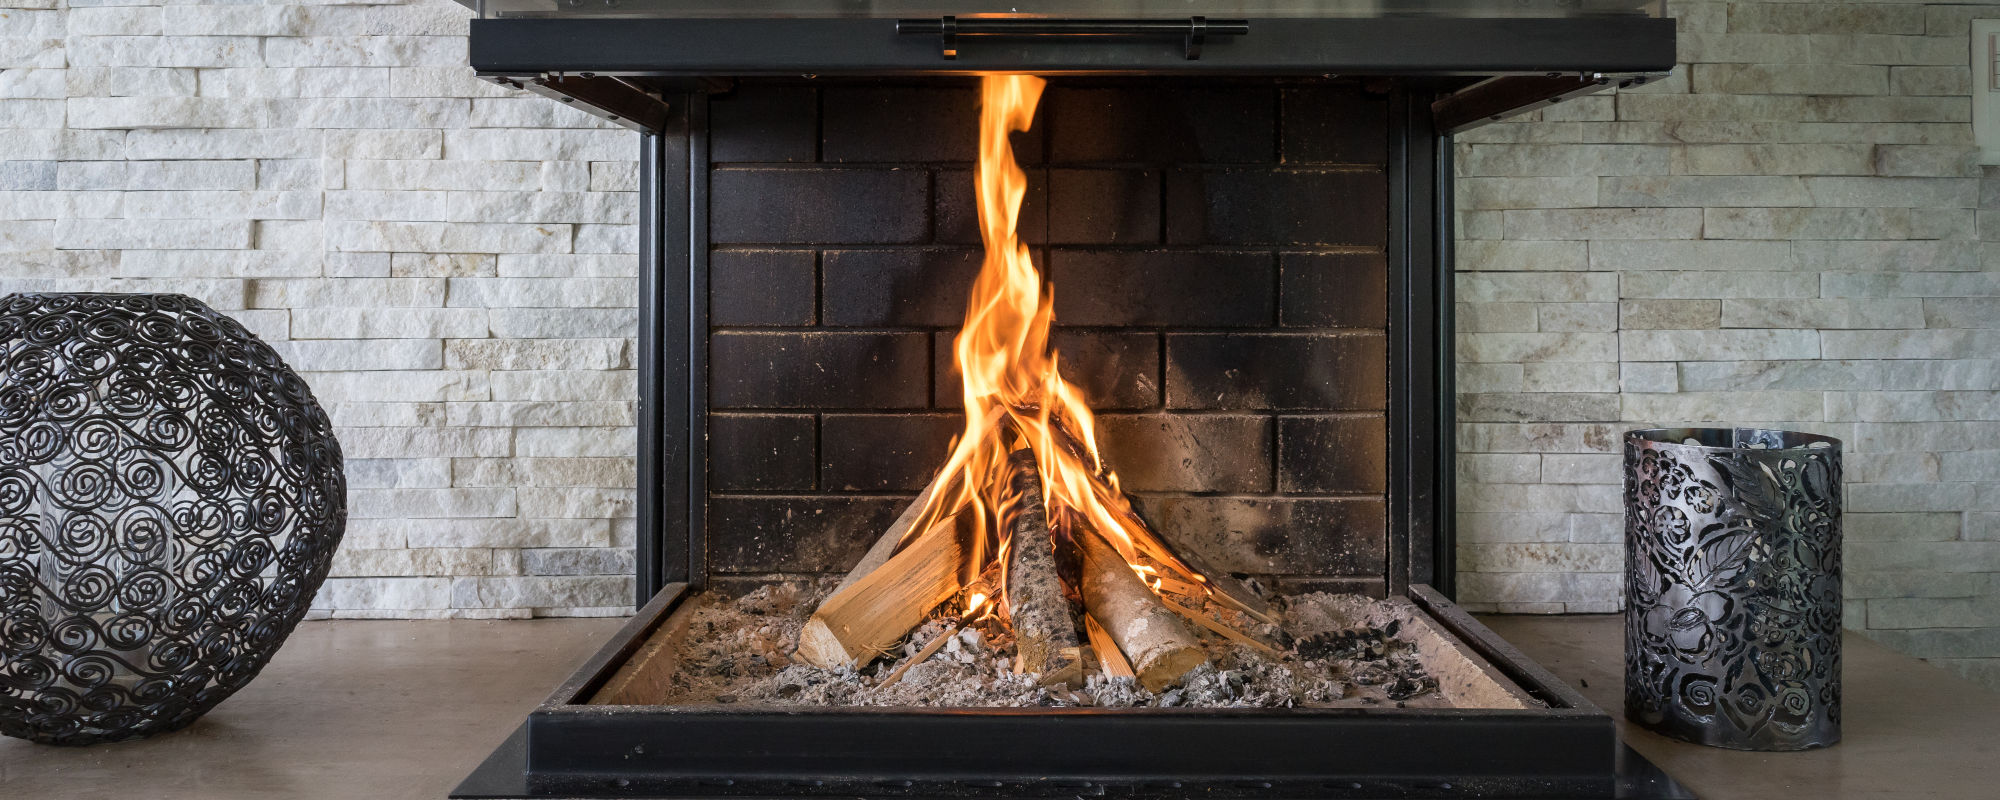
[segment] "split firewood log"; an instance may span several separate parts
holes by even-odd
[[[1142,686],[1155,693],[1180,682],[1188,672],[1207,661],[1205,650],[1176,613],[1166,607],[1110,544],[1093,532],[1079,531],[1076,539],[1083,552],[1082,592],[1087,612],[1100,623],[1127,660]]]
[[[1079,642],[1074,616],[1056,567],[1053,536],[1048,521],[1034,451],[1021,448],[1008,457],[1009,504],[1003,511],[1002,527],[1011,532],[1005,591],[1008,616],[1016,639],[1019,671],[1037,674],[1042,685],[1082,685],[1082,668]]]
[[[841,581],[802,628],[798,654],[808,662],[826,669],[862,666],[914,629],[932,609],[963,587],[960,572],[964,543],[958,535],[956,518],[946,516],[906,544],[911,530],[923,519],[934,498],[954,486],[959,474],[949,462],[901,513]],[[1003,419],[1003,410],[996,407],[978,422],[971,435],[984,435]],[[886,568],[891,561],[913,551],[919,551],[900,562],[893,573]]]
[[[1094,617],[1086,615],[1084,619],[1087,637],[1103,672],[1109,676],[1137,678],[1122,652],[1101,625]]]
[[[897,549],[946,478],[942,473],[896,519],[807,621],[800,634],[798,654],[809,663],[828,669],[861,667],[902,638],[925,618],[932,609],[959,590],[962,543],[956,531],[956,518],[949,518],[914,538],[900,553]]]

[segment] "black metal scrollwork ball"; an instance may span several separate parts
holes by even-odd
[[[329,419],[305,384],[270,347],[234,320],[180,294],[49,294],[0,297],[0,733],[44,743],[78,745],[153,735],[185,726],[251,681],[305,614],[346,527],[346,489],[341,452]]]

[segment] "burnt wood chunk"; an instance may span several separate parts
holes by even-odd
[[[1097,619],[1126,658],[1142,686],[1155,693],[1180,682],[1187,673],[1206,661],[1205,650],[1176,613],[1166,607],[1111,545],[1093,533],[1081,532],[1076,538],[1083,555],[1082,591],[1086,609]]]
[[[1070,603],[1064,592],[1055,559],[1055,544],[1045,509],[1040,476],[1033,450],[1023,449],[1011,453],[1008,460],[1009,498],[1002,523],[1011,533],[1005,592],[1007,610],[1016,638],[1020,671],[1036,674],[1043,685],[1081,685],[1082,673],[1078,636]]]

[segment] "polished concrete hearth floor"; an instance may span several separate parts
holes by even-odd
[[[186,730],[149,740],[84,748],[54,748],[0,738],[0,797],[45,799],[127,797],[161,800],[255,798],[342,798],[439,800],[619,623],[613,620],[304,623],[257,681]],[[2000,762],[2000,695],[1850,634],[1846,649],[1845,742],[1825,751],[1782,754],[1742,753],[1681,744],[1626,727],[1627,742],[1708,800],[1786,797],[1839,798],[1974,798],[1995,796],[1995,764]],[[1618,616],[1488,618],[1490,626],[1606,709],[1621,706],[1621,636]]]

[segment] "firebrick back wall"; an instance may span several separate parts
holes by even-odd
[[[1099,412],[1106,456],[1162,533],[1224,571],[1308,575],[1356,588],[1378,588],[1385,572],[1387,131],[1384,102],[1350,85],[1085,83],[1056,81],[1047,89],[1034,130],[1015,139],[1030,181],[1021,231],[1054,286],[1061,363]],[[963,421],[950,347],[981,259],[973,180],[978,107],[974,83],[882,84],[746,84],[711,101],[710,567],[719,573],[807,572],[845,569],[929,479]]]

